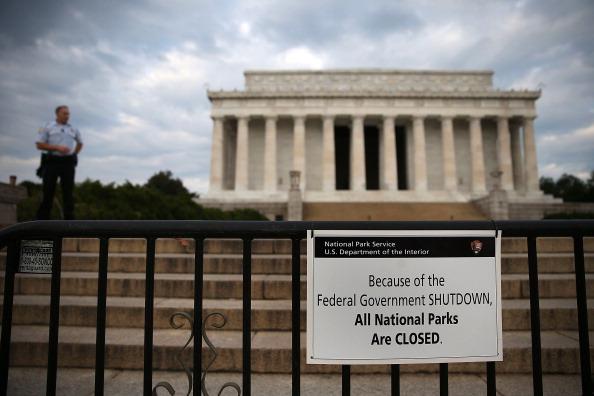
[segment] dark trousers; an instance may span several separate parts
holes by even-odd
[[[64,219],[69,220],[74,219],[74,202],[73,193],[75,173],[75,156],[60,157],[56,156],[49,157],[45,166],[43,177],[43,198],[37,213],[37,220],[49,220],[56,187],[57,180],[59,177],[62,190]]]

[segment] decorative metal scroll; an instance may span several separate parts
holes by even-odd
[[[182,358],[184,350],[188,347],[194,337],[193,319],[191,315],[185,312],[175,312],[169,319],[170,326],[175,329],[183,328],[185,321],[189,324],[191,331],[190,336],[182,348],[180,349],[175,358],[186,374],[188,385],[188,390],[185,396],[189,396],[192,392],[193,382],[193,372],[192,368],[186,367]],[[202,375],[201,388],[201,393],[205,396],[209,396],[206,386],[206,376],[211,366],[216,360],[218,355],[215,347],[207,335],[206,328],[208,322],[210,318],[217,317],[222,318],[221,322],[214,322],[210,324],[213,327],[219,329],[224,327],[227,323],[227,319],[222,313],[214,312],[206,316],[202,324],[202,337],[210,350],[212,355],[211,359],[203,370]],[[153,396],[158,396],[157,390],[161,388],[166,390],[170,396],[174,396],[176,392],[172,385],[169,382],[163,381],[155,385],[152,392]],[[232,382],[226,382],[221,387],[216,395],[220,396],[225,389],[232,388],[236,390],[238,396],[241,396],[241,390],[240,386]],[[176,322],[176,318],[180,318],[182,322]]]

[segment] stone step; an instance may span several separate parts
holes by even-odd
[[[252,332],[251,367],[253,373],[289,373],[291,369],[291,332],[274,332]],[[575,374],[580,372],[578,336],[576,332],[562,331],[553,332],[545,331],[541,333],[542,347],[542,367],[544,373]],[[119,328],[109,328],[106,332],[106,369],[141,369],[143,365],[143,329]],[[95,329],[91,327],[75,327],[65,326],[60,328],[58,352],[58,366],[63,367],[92,368],[95,363]],[[47,362],[47,350],[48,330],[47,326],[14,326],[12,331],[11,366],[45,366]],[[496,364],[497,373],[530,373],[532,369],[530,332],[507,332],[503,335],[504,361]],[[180,368],[176,357],[190,336],[190,330],[156,329],[153,334],[153,368],[157,370],[171,370]],[[218,356],[212,367],[212,371],[242,371],[242,333],[238,331],[212,331],[207,333],[216,349]],[[301,370],[305,373],[337,373],[341,367],[332,365],[305,365],[305,333],[301,332]],[[485,373],[485,363],[460,363],[448,365],[451,373]],[[439,366],[435,364],[401,365],[401,372],[436,372]],[[352,366],[353,373],[387,373],[390,367],[386,365]],[[192,350],[191,345],[180,354],[184,362],[190,365]],[[209,360],[211,355],[203,342],[204,360]],[[592,363],[594,355],[591,350]]]
[[[572,253],[543,253],[537,255],[537,264],[539,273],[574,273],[575,269],[574,261],[574,257]],[[528,273],[528,259],[526,253],[504,253],[502,256],[502,274],[509,274]],[[590,253],[585,253],[584,262],[586,272],[590,273],[594,273],[594,254]]]
[[[556,237],[554,238],[537,238],[536,243],[538,253],[573,253],[573,239],[566,237]],[[527,253],[527,238],[502,238],[502,253]],[[583,238],[584,252],[594,252],[594,237],[585,237]]]
[[[252,330],[291,330],[291,300],[252,300]],[[107,303],[106,322],[108,327],[119,327],[144,328],[144,298],[136,297],[107,297]],[[88,296],[62,296],[61,300],[60,313],[60,324],[67,326],[96,326],[96,314],[97,298]],[[14,297],[13,316],[13,323],[21,325],[47,325],[49,321],[49,296],[35,295],[18,295]],[[184,299],[154,298],[154,328],[171,329],[169,321],[172,314],[176,312],[186,312],[193,315],[194,299]],[[230,320],[225,329],[242,330],[242,300],[235,299],[227,300],[203,299],[203,314],[205,318],[209,313],[218,312],[223,314]],[[306,302],[301,301],[301,317],[302,329],[305,330],[306,318]]]
[[[252,253],[257,254],[291,254],[292,243],[290,239],[256,239],[252,241]],[[163,238],[156,241],[156,252],[165,253],[193,253],[195,248],[193,239],[179,238],[180,239]],[[205,253],[234,253],[238,254],[242,253],[243,247],[243,243],[241,239],[206,239],[204,243],[204,249]],[[109,251],[115,253],[146,253],[146,240],[135,238],[112,238],[109,242]],[[66,238],[63,242],[62,250],[66,252],[85,252],[90,253],[99,251],[99,240],[92,238]],[[306,240],[301,240],[301,249],[304,253],[306,249]]]
[[[266,330],[291,330],[291,300],[252,300],[252,329],[257,331]],[[578,330],[576,301],[572,299],[540,299],[540,317],[542,330]],[[142,328],[144,324],[144,299],[137,297],[108,297],[107,302],[107,311],[106,322],[108,327],[121,327]],[[13,325],[43,325],[49,323],[49,296],[37,295],[18,295],[14,297]],[[97,297],[63,296],[61,300],[60,315],[60,324],[66,326],[95,326]],[[530,330],[530,307],[528,299],[502,300],[503,330]],[[178,299],[156,298],[154,302],[154,328],[170,328],[169,319],[174,312],[186,312],[193,316],[194,299]],[[226,330],[242,330],[242,300],[220,300],[204,299],[203,304],[204,308],[203,317],[213,312],[223,313],[229,320]],[[301,329],[305,330],[306,326],[305,301],[301,301]],[[589,323],[594,323],[594,300],[588,300]],[[2,297],[0,297],[0,307],[2,304]]]
[[[252,259],[252,274],[291,274],[292,259],[290,255],[284,254],[253,254]],[[155,273],[193,273],[195,267],[194,254],[184,253],[160,253],[155,256]],[[239,254],[205,254],[204,259],[204,273],[233,274],[242,273],[243,256]],[[572,253],[544,253],[538,255],[538,265],[539,273],[573,273],[575,268]],[[146,256],[141,253],[111,253],[109,257],[108,272],[143,272],[146,267]],[[87,272],[98,271],[98,255],[94,253],[67,252],[62,255],[62,271],[80,271]],[[504,253],[502,257],[502,273],[528,273],[528,260],[526,255],[521,253]],[[594,273],[594,253],[585,253],[585,269],[587,273]],[[306,256],[301,256],[300,265],[300,272],[305,275],[307,266]],[[0,270],[5,268],[5,255],[0,255]]]
[[[432,220],[436,221],[459,220],[487,220],[487,218],[476,205],[470,202],[303,202],[303,219],[309,221],[397,221],[415,221]]]
[[[291,274],[292,259],[290,254],[253,254],[252,259],[252,274]],[[195,265],[194,254],[184,253],[158,253],[155,258],[155,273],[194,273]],[[239,254],[204,254],[204,273],[242,273],[243,265],[243,256]],[[144,272],[146,267],[146,255],[139,253],[109,253],[108,272]],[[80,271],[87,272],[98,271],[98,265],[99,259],[96,253],[65,252],[62,256],[62,271]],[[306,256],[300,256],[301,273],[306,274]],[[0,256],[0,269],[5,269],[6,254]]]
[[[43,395],[46,390],[46,368],[14,367],[9,370],[8,395]],[[94,395],[95,369],[60,368],[57,373],[57,395]],[[104,374],[105,394],[112,396],[126,396],[142,394],[143,386],[143,370],[116,370],[106,369]],[[341,374],[301,374],[300,379],[300,396],[341,396]],[[292,374],[251,374],[251,394],[258,395],[292,396]],[[351,379],[351,390],[353,395],[382,396],[391,395],[391,376],[387,374],[352,374]],[[405,373],[400,376],[400,387],[403,395],[440,395],[439,375],[435,373]],[[486,395],[486,373],[472,374],[448,374],[449,394],[454,396],[465,395]],[[528,374],[507,374],[497,373],[496,389],[499,396],[520,395],[531,395],[533,389],[532,376]],[[544,395],[560,395],[569,396],[581,394],[581,380],[579,375],[564,375],[548,374],[543,376]],[[207,374],[205,384],[210,395],[216,395],[225,383],[234,382],[241,387],[242,381],[242,373],[217,372]],[[182,371],[153,371],[153,386],[162,381],[169,382],[178,394],[185,394],[188,387],[186,374]],[[160,396],[168,393],[161,391]]]
[[[291,275],[273,275],[253,274],[252,279],[252,299],[270,299],[274,300],[291,298]],[[221,299],[242,298],[242,274],[204,274],[203,297]],[[179,298],[194,298],[193,274],[161,274],[155,274],[154,297]],[[107,292],[109,296],[142,297],[145,293],[145,273],[108,273]],[[540,298],[562,298],[575,297],[575,276],[571,274],[540,274],[539,279],[539,288]],[[97,292],[97,272],[62,272],[61,295],[94,296]],[[35,274],[17,274],[14,290],[15,294],[50,294],[50,276]],[[502,298],[508,299],[519,298],[529,298],[528,274],[502,274]],[[594,274],[586,274],[587,293],[594,296]],[[306,296],[306,277],[301,275],[300,296]],[[0,291],[4,290],[4,274],[0,278]]]
[[[287,239],[257,239],[252,241],[252,254],[291,254],[291,241]],[[205,253],[241,254],[243,245],[242,241],[238,239],[206,239],[204,246]],[[569,238],[537,238],[537,252],[552,253],[573,252],[573,240]],[[128,239],[114,238],[110,239],[109,248],[110,252],[129,253],[146,253],[146,243],[144,239]],[[99,252],[99,239],[85,238],[70,238],[63,241],[63,252]],[[162,253],[194,253],[194,242],[190,239],[186,240],[187,246],[182,245],[181,240],[171,239],[158,239],[156,245],[156,251]],[[526,238],[502,238],[502,252],[516,253],[527,252]],[[594,237],[584,238],[584,251],[594,253]],[[301,240],[301,251],[306,252],[306,240]]]

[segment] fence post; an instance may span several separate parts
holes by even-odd
[[[19,245],[16,240],[11,240],[8,246],[7,256],[5,270],[4,293],[1,339],[0,344],[0,395],[7,395],[8,376],[10,360],[9,356],[10,350],[12,319],[15,273],[18,265],[19,255],[18,249]]]
[[[579,338],[581,371],[582,393],[585,395],[592,395],[592,384],[590,358],[590,346],[589,337],[587,297],[585,275],[583,240],[582,236],[574,236],[573,240],[574,244],[574,259],[576,282],[576,291],[578,315]]]
[[[540,322],[538,270],[537,263],[536,236],[529,236],[527,241],[528,245],[529,282],[530,296],[531,333],[532,343],[533,378],[533,387],[534,395],[538,396],[543,394],[542,372]]]
[[[53,257],[52,264],[51,287],[50,314],[49,330],[48,351],[47,379],[46,388],[46,395],[56,395],[57,357],[58,359],[59,325],[60,291],[61,269],[61,260],[62,238],[55,238],[53,241]]]
[[[154,297],[154,275],[155,253],[155,238],[147,238],[147,248],[145,279],[145,317],[144,340],[144,379],[143,383],[144,389],[144,396],[152,396],[152,368],[153,346],[153,319]]]

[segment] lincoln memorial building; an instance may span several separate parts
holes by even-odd
[[[502,90],[493,88],[493,71],[431,71],[355,69],[350,70],[298,71],[246,71],[244,91],[208,91],[213,125],[209,191],[200,201],[207,206],[226,208],[248,207],[257,208],[270,217],[285,218],[291,187],[290,172],[295,170],[292,190],[298,189],[303,205],[322,203],[458,203],[467,204],[485,197],[493,190],[504,191],[509,202],[531,202],[546,199],[539,188],[534,122],[536,116],[535,103],[541,91],[519,90]]]

